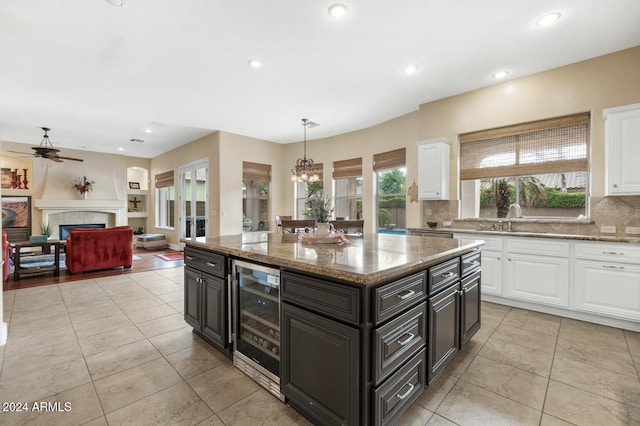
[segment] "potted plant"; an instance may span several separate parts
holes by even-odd
[[[42,223],[44,224],[41,224],[41,235],[46,236],[48,240],[49,237],[50,238],[53,232],[51,227],[50,224],[46,223]]]
[[[314,218],[317,223],[317,234],[328,234],[330,231],[329,221],[330,217],[333,212],[333,208],[331,207],[332,201],[332,197],[324,195],[322,191],[316,196],[307,198],[306,206],[308,211],[304,213],[306,217]]]

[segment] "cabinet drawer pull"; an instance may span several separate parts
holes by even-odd
[[[416,336],[412,333],[407,333],[406,336],[408,337],[403,340],[399,340],[397,341],[398,345],[403,346],[410,342]]]
[[[602,265],[603,268],[611,269],[615,269],[622,270],[625,268],[622,266],[618,266],[606,265]]]
[[[448,278],[453,276],[455,274],[452,272],[449,272],[441,274],[441,277],[444,278]]]
[[[408,290],[408,291],[401,293],[403,294],[398,294],[397,297],[401,300],[405,300],[411,297],[415,294],[415,291],[413,290]]]
[[[207,266],[214,267],[214,268],[218,266],[217,263],[207,262],[206,264]]]
[[[403,394],[397,394],[397,398],[401,400],[405,399],[407,397],[411,394],[415,386],[413,384],[409,383],[408,382],[409,389]]]
[[[608,255],[617,255],[621,256],[625,254],[622,252],[603,251],[603,254]]]
[[[186,258],[187,260],[191,260],[189,261],[196,259],[192,256],[188,256],[187,254]]]

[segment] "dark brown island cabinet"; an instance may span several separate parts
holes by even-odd
[[[259,261],[280,269],[280,389],[289,404],[316,425],[393,425],[437,377],[480,327],[481,272],[479,242],[462,240],[452,249],[444,242],[443,253],[429,255],[405,268],[396,268],[391,272],[360,279],[348,280],[350,274],[340,271],[323,274],[319,251],[312,263],[292,261],[274,244],[260,249],[216,242],[193,248],[186,239],[185,262],[185,319],[199,335],[227,354],[231,353],[229,313],[233,280],[228,274],[233,259]],[[342,268],[334,253],[332,267]],[[257,251],[271,253],[270,257],[256,255]],[[406,237],[425,240],[429,237]],[[299,257],[301,250],[292,249]]]

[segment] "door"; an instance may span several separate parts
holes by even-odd
[[[444,369],[457,352],[459,343],[459,283],[448,288],[437,295],[429,299],[429,343],[427,381],[429,385]]]
[[[316,424],[335,425],[360,425],[359,417],[360,373],[359,357],[360,332],[356,329],[301,309],[287,303],[282,303],[282,360],[281,391],[289,398],[289,403],[310,417]]]
[[[195,329],[200,331],[202,322],[201,319],[201,276],[200,272],[188,267],[184,267],[184,313],[185,321]]]
[[[227,306],[227,286],[225,280],[208,274],[203,274],[203,280],[202,333],[220,348],[225,349],[228,345],[228,328],[227,319],[228,315]]]
[[[480,327],[480,314],[481,310],[480,299],[480,286],[481,276],[479,271],[463,279],[461,285],[461,322],[460,349],[470,340]]]
[[[179,167],[180,192],[178,196],[180,204],[180,214],[179,221],[180,225],[179,234],[181,238],[202,237],[206,238],[208,231],[208,213],[209,209],[208,202],[208,160],[203,160],[189,164]]]

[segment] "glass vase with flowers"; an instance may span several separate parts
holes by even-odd
[[[95,184],[95,181],[88,179],[85,175],[81,178],[79,177],[75,179],[73,187],[78,191],[82,199],[88,199],[88,192],[92,191]]]

